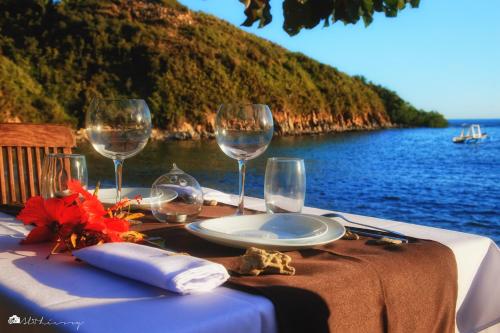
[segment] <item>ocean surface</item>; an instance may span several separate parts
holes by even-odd
[[[304,158],[306,166],[307,182],[306,205],[352,213],[456,230],[488,236],[500,245],[500,119],[494,120],[450,120],[450,127],[442,129],[396,129],[295,137],[274,137],[268,149],[262,156],[249,162],[247,167],[246,194],[262,198],[266,158],[275,156]],[[150,186],[158,176],[169,171],[173,162],[197,179],[201,185],[233,193],[238,191],[237,162],[223,154],[214,140],[182,142],[149,142],[144,151],[124,163],[124,186]],[[114,176],[113,163],[95,152],[90,145],[83,143],[76,150],[87,155],[90,186],[100,180],[106,188],[114,186]],[[478,123],[491,139],[479,144],[453,144],[451,138],[459,134],[461,123]]]

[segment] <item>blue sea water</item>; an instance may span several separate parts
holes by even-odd
[[[317,136],[287,137],[275,137],[264,155],[248,163],[246,194],[262,198],[266,158],[271,156],[298,157],[305,159],[307,178],[306,205],[359,214],[485,235],[500,243],[500,120],[451,120],[449,128],[439,129],[420,128],[414,129],[396,129],[360,132],[350,132]],[[237,193],[237,163],[224,155],[215,142],[215,141],[152,143],[139,155],[125,162],[124,181],[125,185],[150,186],[156,177],[168,171],[172,162],[198,179],[202,185],[233,193]],[[102,181],[109,186],[113,186],[113,169],[111,161],[99,156],[87,145],[83,145],[79,150],[87,154],[90,182]],[[460,125],[465,122],[481,124],[482,129],[490,135],[490,140],[479,144],[453,144],[451,138],[460,133]]]

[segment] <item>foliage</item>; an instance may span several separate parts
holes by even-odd
[[[389,115],[393,123],[403,126],[416,126],[439,127],[447,127],[448,123],[442,114],[435,111],[427,112],[423,110],[418,110],[400,97],[395,92],[376,84],[370,83],[369,85],[375,90],[382,100]]]
[[[340,21],[346,24],[356,24],[361,18],[367,27],[373,20],[374,13],[379,12],[383,13],[388,17],[394,17],[409,4],[414,8],[418,7],[420,0],[363,0],[359,1],[345,0],[283,0],[283,6],[284,22],[283,29],[290,35],[296,35],[304,28],[310,29],[316,27],[322,20],[325,26],[329,26],[330,22],[334,23]],[[247,17],[242,25],[247,26],[252,26],[255,22],[259,21],[259,28],[269,24],[272,20],[270,0],[240,0],[245,6],[245,14]]]
[[[35,122],[67,122],[69,119],[62,108],[57,102],[43,94],[43,90],[40,84],[34,80],[21,68],[5,57],[0,54],[0,119],[3,121],[20,121],[24,119],[29,119]]]
[[[225,22],[208,15],[191,12],[174,0],[152,1],[116,0],[67,0],[54,2],[43,0],[5,0],[0,3],[0,92],[0,103],[9,103],[9,109],[22,121],[72,122],[83,127],[84,113],[92,98],[97,96],[114,97],[125,96],[146,99],[152,113],[154,126],[169,129],[186,121],[195,124],[208,124],[210,116],[221,102],[232,101],[260,102],[269,104],[274,112],[301,115],[325,113],[340,121],[359,116],[369,119],[386,119],[388,113],[397,122],[401,119],[408,125],[417,124],[406,121],[403,116],[391,108],[400,104],[386,103],[384,90],[348,76],[329,66],[321,64],[301,54],[288,52],[279,46],[242,31]],[[0,121],[8,118],[3,110]]]

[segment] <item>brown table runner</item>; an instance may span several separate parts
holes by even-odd
[[[457,271],[455,257],[449,248],[437,242],[424,240],[396,247],[369,245],[365,237],[359,240],[342,240],[307,250],[287,252],[293,259],[292,264],[296,269],[296,276],[267,275],[255,277],[243,276],[231,276],[228,286],[264,296],[273,302],[280,332],[406,332],[439,333],[455,331],[455,309],[457,294]],[[190,234],[180,225],[169,225],[158,223],[144,223],[136,228],[148,234],[164,237],[168,248],[221,263],[229,269],[235,266],[235,258],[245,251],[213,244]],[[213,217],[231,214],[233,209],[228,206],[204,207],[202,216]]]

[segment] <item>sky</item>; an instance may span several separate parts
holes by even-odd
[[[440,111],[448,118],[500,118],[500,0],[422,0],[418,9],[405,8],[396,18],[386,18],[381,14],[377,14],[372,24],[366,29],[361,21],[356,25],[345,25],[339,22],[324,29],[321,24],[312,30],[303,30],[298,36],[289,37],[283,29],[282,0],[271,0],[273,21],[263,29],[239,27],[244,30],[274,42],[290,50],[301,52],[323,63],[331,65],[351,75],[363,75],[369,80],[394,90],[402,97],[418,108]],[[237,0],[178,0],[191,9],[210,13],[237,26],[244,21],[243,5]]]

